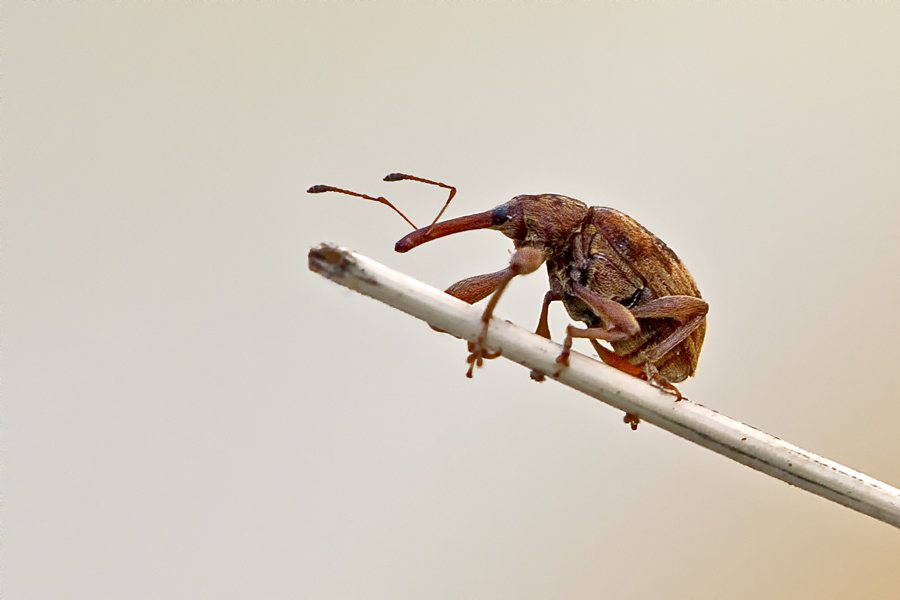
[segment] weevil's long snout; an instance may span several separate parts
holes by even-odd
[[[486,212],[461,217],[437,223],[432,226],[421,228],[409,234],[397,242],[394,250],[399,253],[404,253],[426,242],[449,235],[461,232],[492,227],[497,224],[494,219],[494,209]]]

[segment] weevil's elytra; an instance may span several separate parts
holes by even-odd
[[[588,338],[604,362],[631,375],[639,376],[681,397],[673,385],[695,374],[706,327],[707,303],[703,300],[692,276],[672,249],[632,218],[612,208],[590,207],[578,200],[555,194],[521,195],[488,211],[444,221],[437,221],[457,191],[453,186],[396,172],[384,179],[388,181],[413,180],[450,189],[449,198],[433,224],[415,230],[396,243],[395,250],[401,253],[444,236],[476,229],[494,229],[511,238],[516,249],[506,269],[468,278],[449,286],[447,293],[470,303],[492,296],[483,313],[483,330],[477,341],[470,344],[468,376],[489,357],[484,342],[492,313],[502,292],[514,277],[532,272],[546,263],[550,288],[545,296],[536,332],[549,340],[548,307],[552,302],[561,301],[570,317],[585,324],[587,328],[568,327],[563,350],[557,362],[565,369],[573,338]],[[410,222],[398,209],[381,197],[374,197],[327,186],[312,186],[310,193],[336,191],[384,203]],[[626,422],[636,428],[638,417],[626,414]],[[613,350],[600,346],[599,341],[609,342]],[[543,380],[543,374],[532,373],[533,378]]]
[[[701,295],[692,277],[675,253],[663,242],[633,219],[615,209],[594,207],[585,221],[586,225],[566,262],[570,270],[569,279],[574,280],[632,309],[662,298],[684,296],[700,299]],[[641,365],[645,360],[641,353],[660,345],[677,333],[680,325],[672,316],[654,317],[643,318],[639,334],[623,339],[609,341],[616,353],[636,365]],[[705,331],[704,318],[681,344],[677,345],[654,363],[661,377],[672,383],[677,383],[694,374]],[[572,318],[586,323],[590,329],[604,326],[602,318],[588,305],[571,293],[562,299]]]

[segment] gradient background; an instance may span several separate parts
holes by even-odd
[[[347,197],[306,195],[308,185],[323,183],[390,197],[419,224],[430,220],[445,198],[441,191],[410,182],[382,183],[384,174],[401,170],[458,186],[449,217],[484,210],[522,193],[556,192],[628,212],[671,245],[689,266],[712,309],[698,377],[681,388],[691,399],[894,485],[900,484],[898,375],[900,318],[900,3],[55,3],[7,1],[2,13],[2,573],[4,598],[820,598],[900,597],[900,531],[765,476],[647,425],[631,433],[617,411],[554,383],[534,384],[521,366],[494,360],[467,381],[464,344],[308,272],[306,250],[322,240],[343,244],[439,287],[506,265],[510,242],[495,232],[472,232],[397,256],[391,248],[408,227],[385,207]],[[532,328],[546,284],[544,273],[517,281],[499,307],[499,315]],[[550,323],[558,338],[567,320],[558,305]]]

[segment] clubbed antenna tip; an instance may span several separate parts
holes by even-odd
[[[410,176],[405,174],[399,173],[392,173],[384,177],[384,181],[388,181],[388,182],[404,180],[409,179],[414,179]]]
[[[307,193],[321,193],[331,191],[337,191],[333,187],[325,185],[314,185],[307,190]]]

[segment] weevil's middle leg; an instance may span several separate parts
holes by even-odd
[[[567,367],[573,338],[584,338],[607,341],[615,341],[627,338],[637,334],[641,330],[637,320],[628,308],[610,299],[606,298],[579,284],[573,283],[572,288],[574,295],[584,301],[600,319],[605,327],[578,328],[571,325],[567,327],[567,334],[561,354],[557,359],[557,363]]]
[[[563,300],[562,296],[551,290],[545,294],[539,319],[539,322],[535,331],[536,334],[549,340],[551,338],[548,321],[549,305],[553,302]]]
[[[562,296],[551,290],[545,294],[538,324],[535,332],[536,334],[549,340],[551,338],[548,321],[549,306],[552,302],[562,300]],[[534,381],[541,382],[545,381],[545,374],[536,370],[532,370],[529,375]]]

